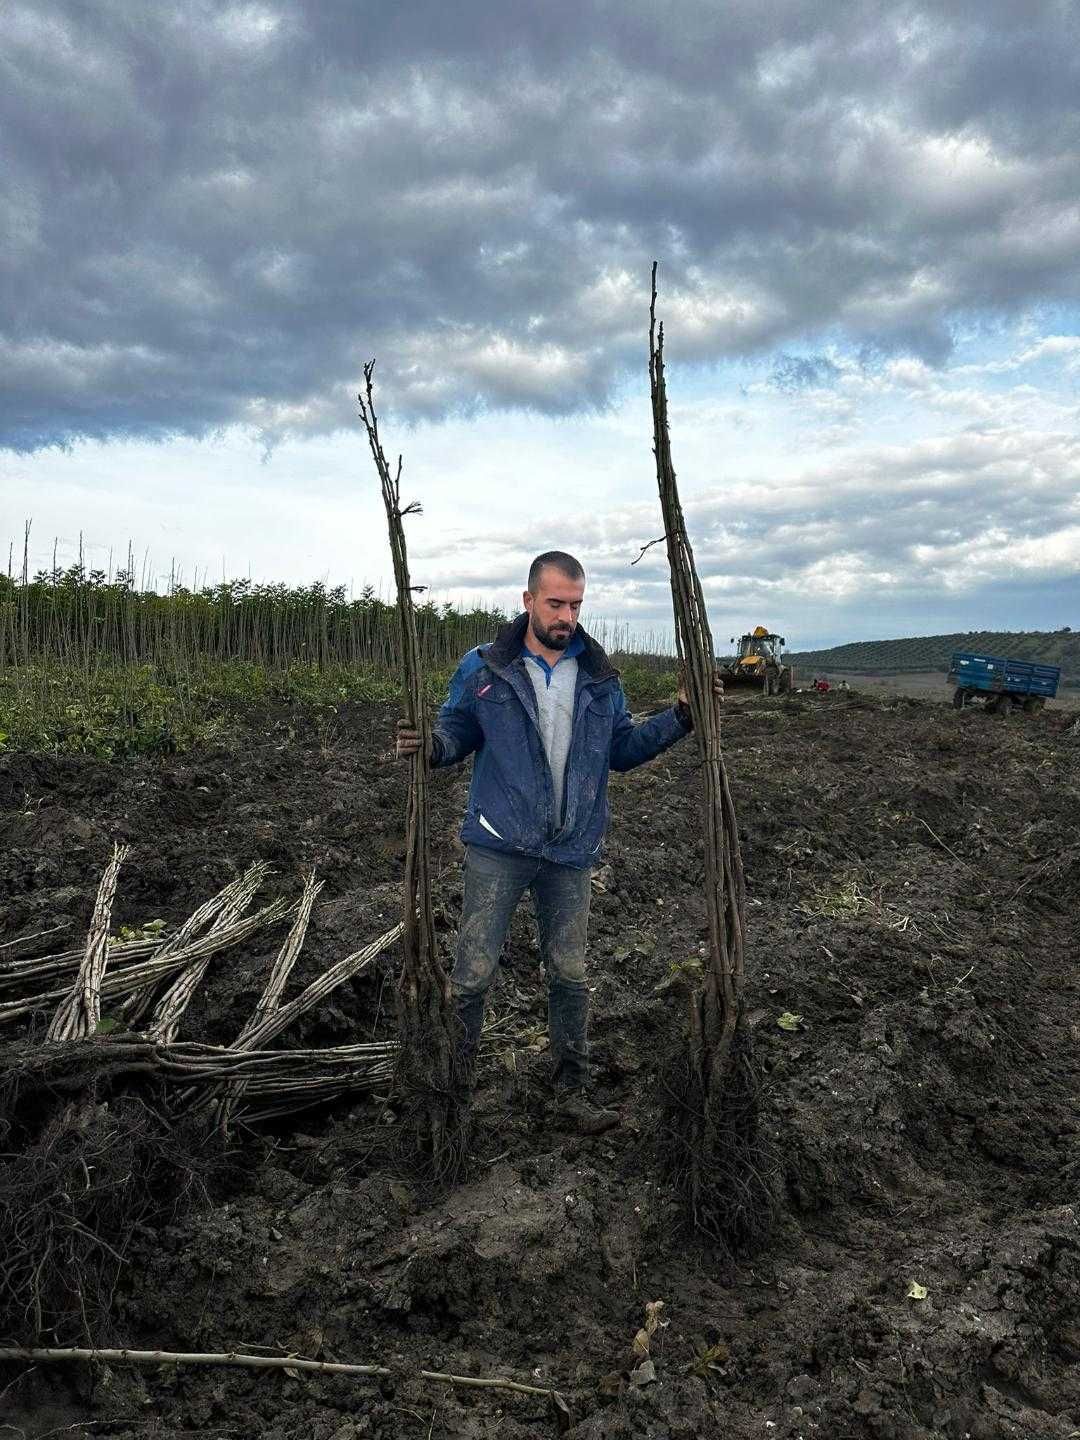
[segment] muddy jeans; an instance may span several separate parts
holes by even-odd
[[[547,976],[550,1047],[558,1085],[579,1086],[586,1083],[588,1058],[587,1039],[588,993],[585,978],[585,955],[592,872],[523,855],[510,855],[470,844],[467,849],[464,902],[452,981],[457,1014],[461,1024],[462,1059],[471,1066],[479,1044],[487,991],[497,971],[499,959],[513,913],[526,890],[532,891],[538,926],[540,954]]]

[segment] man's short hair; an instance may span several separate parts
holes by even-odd
[[[565,552],[555,550],[541,553],[532,561],[528,576],[528,589],[531,594],[536,594],[543,569],[549,566],[559,570],[566,579],[576,582],[585,580],[585,572],[579,561],[571,555]]]

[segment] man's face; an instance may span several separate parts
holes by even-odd
[[[540,644],[551,650],[562,650],[566,648],[576,628],[585,588],[584,580],[572,581],[554,566],[545,566],[542,570],[535,595],[526,589],[522,599],[530,618],[530,630]]]

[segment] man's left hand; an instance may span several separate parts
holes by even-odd
[[[718,704],[722,705],[725,699],[723,679],[718,672],[714,672],[713,683],[713,693]],[[677,700],[678,704],[689,707],[689,693],[686,679],[682,678],[679,685]]]

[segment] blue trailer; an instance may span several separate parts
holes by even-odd
[[[1060,667],[997,656],[982,655],[966,652],[957,652],[952,656],[948,680],[955,686],[953,704],[958,709],[981,702],[988,712],[1006,712],[1017,706],[1030,713],[1040,710],[1048,699],[1055,698],[1061,674]]]

